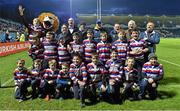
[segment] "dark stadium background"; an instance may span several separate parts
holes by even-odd
[[[101,13],[102,21],[104,25],[108,30],[112,30],[114,23],[120,23],[124,29],[127,29],[127,25],[128,21],[132,19],[135,20],[138,27],[141,31],[145,30],[146,23],[149,21],[153,21],[156,25],[156,29],[161,35],[161,37],[180,37],[180,9],[179,5],[180,1],[179,0],[0,0],[0,18],[1,23],[5,23],[6,27],[2,29],[1,28],[5,26],[1,26],[0,28],[4,32],[11,27],[9,26],[17,23],[18,29],[22,30],[22,22],[18,13],[18,6],[21,5],[26,8],[25,11],[25,17],[27,22],[31,23],[33,18],[37,17],[41,12],[51,12],[58,16],[60,21],[60,27],[62,23],[66,23],[69,17],[73,17],[76,23],[79,23],[83,21],[87,23],[89,27],[93,28],[95,24],[97,17],[97,5],[97,1],[101,1]],[[15,35],[13,31],[9,29],[11,35],[12,41],[14,41]],[[3,35],[0,39],[0,42],[5,42]],[[57,33],[61,32],[59,29]]]
[[[98,0],[0,0],[0,17],[17,21],[19,21],[19,17],[17,13],[17,7],[20,3],[21,4],[26,7],[26,15],[28,16],[28,20],[31,21],[34,17],[38,16],[40,12],[47,11],[51,11],[57,15],[64,21],[69,17],[70,17],[71,12],[73,17],[76,17],[76,13],[91,14],[97,13],[96,12],[96,1]],[[128,0],[102,0],[102,14],[127,14],[146,15],[146,14],[153,15],[179,15],[180,13],[180,9],[179,5],[180,1],[178,0]],[[70,7],[70,2],[72,2],[72,10]]]

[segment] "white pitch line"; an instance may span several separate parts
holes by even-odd
[[[2,87],[9,83],[13,81],[13,79],[9,79],[9,80],[2,84]]]
[[[11,79],[9,79],[4,83],[1,85],[3,87],[7,85],[8,84],[13,81],[12,77]],[[30,68],[32,67],[28,67],[28,69]]]
[[[164,84],[166,85],[162,84],[159,84],[159,86],[165,86],[176,87],[180,87],[180,85],[178,84]]]
[[[180,67],[180,65],[169,61],[162,59],[158,59],[160,60],[167,63],[174,65],[178,67]]]

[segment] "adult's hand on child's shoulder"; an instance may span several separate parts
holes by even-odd
[[[115,80],[114,79],[110,79],[109,82],[110,85],[114,85],[115,84]]]
[[[148,81],[151,85],[154,81],[152,78],[149,78]]]
[[[100,88],[101,88],[102,92],[104,92],[108,89],[102,84]]]
[[[52,84],[54,82],[51,80],[47,82],[50,84]]]
[[[86,83],[82,81],[78,81],[78,83],[80,86],[84,86],[85,84]]]

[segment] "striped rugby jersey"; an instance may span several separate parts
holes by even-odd
[[[112,48],[111,44],[109,43],[107,43],[102,41],[98,43],[97,46],[97,53],[98,51],[100,61],[106,62],[109,58],[110,59],[111,48]]]
[[[109,72],[110,78],[115,80],[118,81],[122,78],[123,70],[123,66],[121,61],[116,59],[117,60],[109,59],[106,63],[105,67],[107,68]]]
[[[80,43],[76,43],[75,41],[71,41],[73,42],[70,42],[70,45],[72,49],[70,53],[74,53],[77,52],[81,54],[82,52],[83,54],[82,44]]]
[[[19,67],[15,69],[13,75],[14,73],[14,78],[15,82],[18,81],[27,80],[29,75],[29,70],[28,72],[27,68],[23,67],[21,68]]]
[[[85,39],[83,42],[83,50],[85,58],[85,61],[89,63],[91,62],[91,57],[94,52],[96,52],[96,42],[92,40]]]
[[[56,80],[59,74],[59,70],[57,69],[54,70],[54,71],[51,69],[45,69],[45,74],[44,72],[43,79],[50,81],[48,80]]]
[[[58,60],[59,64],[60,65],[63,63],[70,63],[70,55],[68,51],[66,46],[65,45],[61,45],[61,43],[58,47],[58,56],[59,62]]]
[[[90,77],[90,82],[94,82],[92,83],[97,82],[98,82],[102,81],[103,77],[103,74],[107,74],[107,72],[104,66],[102,65],[104,64],[99,63],[95,64],[93,63],[89,63],[87,66],[88,73]]]
[[[36,79],[41,79],[42,75],[43,77],[44,72],[45,71],[41,69],[37,69],[35,68],[31,70],[31,77],[33,80]]]
[[[158,63],[155,65],[151,65],[151,63],[149,62],[147,62],[143,65],[142,72],[147,78],[151,78],[156,79],[160,77],[161,80],[161,76],[162,78],[164,74],[163,65]]]
[[[49,42],[45,40],[43,41],[44,51],[44,59],[48,60],[57,59],[58,55],[57,46],[57,41],[54,40]]]
[[[44,54],[43,56],[44,49],[43,45],[40,41],[40,43],[36,45],[32,44],[31,45],[30,49],[28,51],[29,56],[33,57],[31,56],[35,55],[37,57],[34,59],[42,59],[40,60],[44,59]]]
[[[129,51],[141,50],[140,49],[142,50],[146,48],[147,48],[146,42],[145,41],[141,39],[135,40],[136,39],[131,39],[129,42]],[[136,59],[144,59],[144,53],[143,52],[139,54],[130,54],[128,51],[128,55],[131,57],[134,57]]]
[[[60,71],[57,77],[59,79],[70,79],[70,77],[69,72],[66,73],[61,70]]]
[[[31,24],[29,24],[28,27],[28,32],[29,34],[28,39],[29,43],[32,43],[33,33],[34,32],[38,32],[39,34],[43,33],[43,29],[41,25],[37,26],[35,26]]]
[[[122,60],[126,60],[128,48],[128,43],[127,42],[123,42],[123,41],[118,39],[118,41],[117,39],[114,43],[113,41],[112,48],[113,49],[115,49],[118,53],[118,59]]]
[[[87,79],[87,70],[84,64],[84,63],[79,64],[81,65],[77,65],[73,63],[70,65],[70,71],[69,69],[70,77],[74,82],[77,82],[78,80],[83,81],[81,80],[86,81]]]

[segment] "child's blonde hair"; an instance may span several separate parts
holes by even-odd
[[[33,67],[35,63],[42,65],[42,60],[38,59],[37,59],[33,61]]]
[[[135,61],[136,60],[132,57],[128,57],[127,60],[131,60]]]
[[[122,33],[122,34],[126,35],[126,34],[125,30],[121,29],[121,31],[120,29],[118,34]]]
[[[107,38],[107,32],[104,31],[100,33],[100,38],[102,36],[106,36]]]
[[[51,60],[48,62],[49,66],[52,65],[56,65],[57,64],[56,60]]]
[[[63,66],[67,68],[69,68],[71,66],[67,63],[62,63],[61,68]]]
[[[92,52],[91,58],[94,57],[96,57],[97,59],[98,55],[95,51],[93,54]]]

